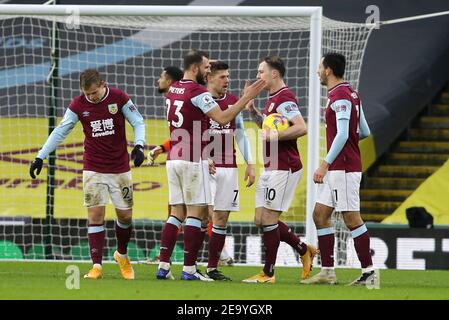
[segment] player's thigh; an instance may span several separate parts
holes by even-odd
[[[216,174],[216,195],[214,199],[214,211],[239,211],[239,197],[238,174],[238,168],[226,168],[218,167]]]
[[[270,173],[264,193],[265,197],[265,202],[264,207],[268,209],[273,211],[286,212],[289,210],[290,206],[295,194],[296,188],[301,178],[302,174],[302,169],[294,172],[283,170],[274,170]]]
[[[83,171],[83,183],[84,205],[85,207],[90,208],[100,206],[104,206],[107,204],[108,196],[108,188],[104,179],[104,174],[91,171]]]
[[[335,210],[339,212],[344,212],[349,211],[356,212],[360,211],[360,196],[359,194],[360,190],[361,172],[353,172],[347,173],[343,171],[329,171],[329,182],[332,194],[333,200],[335,204]]]
[[[182,175],[182,192],[185,203],[187,205],[195,206],[198,205],[200,206],[209,205],[211,201],[211,197],[209,181],[210,181],[209,165],[207,159],[199,162],[186,162],[182,163],[182,170],[180,174]]]
[[[125,210],[123,211],[132,209],[133,205],[133,187],[131,171],[127,171],[129,172],[114,174],[105,174],[105,178],[107,179],[107,183],[109,191],[110,198],[112,203],[116,209]]]

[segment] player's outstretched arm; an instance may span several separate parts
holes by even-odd
[[[259,79],[251,85],[245,87],[241,98],[231,107],[223,111],[219,107],[215,107],[210,110],[206,113],[208,117],[219,123],[221,125],[225,125],[234,119],[245,107],[248,102],[258,96],[263,89],[265,88],[266,84],[265,80]]]
[[[41,150],[38,153],[35,160],[31,163],[29,172],[32,179],[36,179],[36,175],[40,174],[43,164],[43,160],[47,158],[49,154],[55,150],[60,143],[64,140],[74,127],[78,121],[78,117],[76,113],[75,113],[68,108],[61,122],[52,132],[47,139]]]

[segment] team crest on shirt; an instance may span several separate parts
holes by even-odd
[[[108,107],[109,112],[112,114],[116,114],[118,112],[118,108],[117,104],[109,104]]]
[[[273,103],[271,103],[268,109],[268,112],[272,112],[273,109],[275,105],[274,101]]]

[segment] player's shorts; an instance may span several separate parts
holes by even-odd
[[[131,171],[117,174],[111,174],[99,173],[91,171],[83,171],[84,206],[88,207],[105,206],[108,201],[108,195],[115,208],[122,210],[127,210],[132,208],[133,204],[133,188]]]
[[[334,170],[332,171],[328,171],[323,180],[323,184],[318,184],[317,193],[317,202],[333,208],[339,212],[344,212],[348,211],[355,212],[360,212],[360,198],[359,191],[360,193],[361,172],[346,172],[343,170]]]
[[[210,184],[212,200],[209,205],[214,206],[214,210],[225,211],[239,211],[239,197],[238,174],[238,168],[216,167],[216,173],[210,176]]]
[[[296,188],[302,176],[302,170],[294,172],[283,170],[269,170],[264,172],[260,177],[256,187],[256,198],[255,202],[256,208],[263,207],[276,211],[287,212],[289,209],[295,193]]]
[[[168,160],[166,163],[166,167],[168,179],[169,199],[169,204],[172,205],[184,204],[189,205],[208,205],[211,201],[211,195],[209,181],[209,172],[208,161],[204,160],[200,162],[192,162],[181,160]]]

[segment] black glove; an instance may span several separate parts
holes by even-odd
[[[134,160],[134,166],[137,167],[141,166],[144,160],[143,146],[139,145],[136,145],[132,151],[131,154],[131,159]]]
[[[43,165],[43,160],[39,158],[35,158],[35,159],[31,164],[29,172],[32,179],[35,179],[36,177],[34,172],[35,172],[36,169],[36,175],[39,175],[42,169]]]

